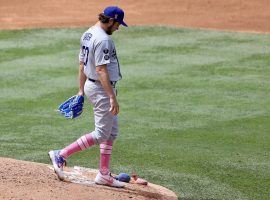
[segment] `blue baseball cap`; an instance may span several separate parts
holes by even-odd
[[[124,19],[124,11],[120,8],[116,6],[110,6],[106,8],[105,9],[103,12],[105,16],[115,19],[115,21],[119,22],[122,25],[128,27],[128,25],[123,21]]]

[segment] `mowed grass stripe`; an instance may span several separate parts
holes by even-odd
[[[114,148],[112,167],[114,173],[135,171],[149,181],[163,185],[175,191],[181,199],[268,199],[270,183],[270,138],[269,134],[270,128],[270,103],[270,58],[269,35],[181,29],[161,27],[129,27],[113,35],[117,49],[123,75],[123,79],[118,85],[121,110],[120,119],[121,132]],[[65,120],[54,111],[61,102],[77,92],[77,76],[79,41],[81,35],[85,29],[52,29],[12,31],[0,31],[0,46],[1,50],[0,65],[1,74],[0,85],[1,116],[0,155],[39,162],[49,163],[47,156],[47,150],[63,147],[93,129],[92,106],[86,106],[82,117],[77,120]],[[94,148],[77,154],[69,159],[69,165],[81,165],[87,167],[98,168],[99,148]]]

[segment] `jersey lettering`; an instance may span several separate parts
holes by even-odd
[[[91,39],[92,35],[91,33],[86,33],[83,39],[84,40],[90,41],[89,40]]]

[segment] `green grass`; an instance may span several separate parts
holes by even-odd
[[[114,173],[135,171],[141,176],[152,182],[165,186],[176,192],[180,199],[269,199],[270,177],[270,56],[270,35],[194,30],[159,27],[131,27],[120,31],[113,35],[118,51],[123,76],[123,80],[119,82],[120,124],[121,132],[114,149],[112,160],[112,169]],[[64,29],[44,30],[0,31],[0,67],[1,73],[0,86],[0,109],[1,113],[0,156],[39,162],[48,163],[47,150],[61,148],[93,129],[92,107],[87,105],[82,117],[77,120],[66,120],[53,111],[60,103],[77,92],[77,78],[79,39],[85,29]],[[94,168],[98,167],[99,151],[96,147],[72,156],[69,160],[69,166],[78,165]]]

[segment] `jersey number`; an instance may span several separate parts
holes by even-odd
[[[89,48],[85,46],[82,46],[82,48],[84,56],[84,66],[86,66],[88,62]]]

